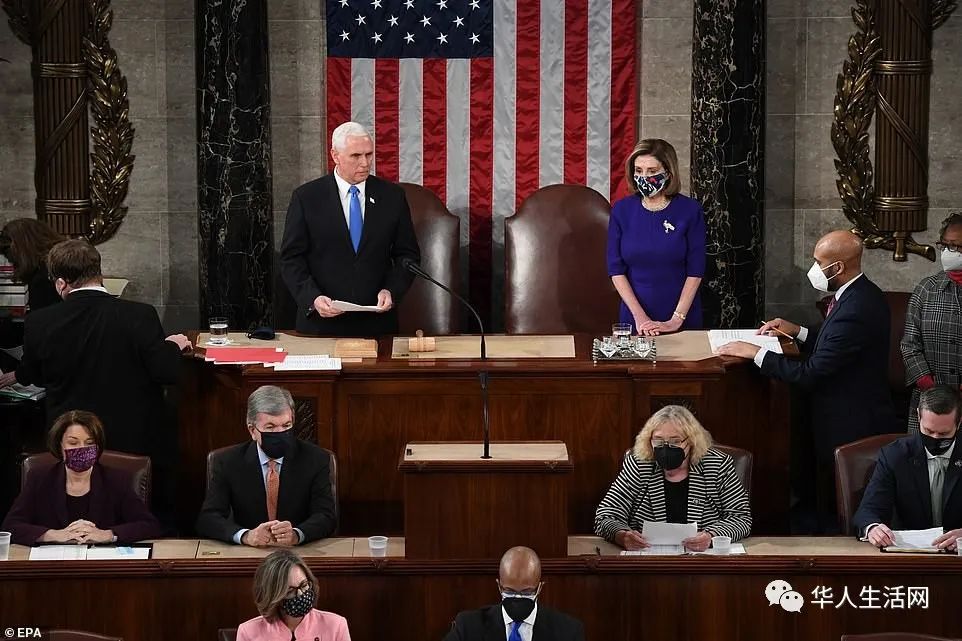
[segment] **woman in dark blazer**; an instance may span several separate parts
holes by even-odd
[[[686,408],[670,404],[652,415],[636,438],[634,448],[625,455],[622,469],[597,508],[594,525],[596,534],[629,550],[649,547],[642,531],[644,521],[683,523],[697,522],[699,533],[683,542],[688,550],[699,552],[707,549],[713,536],[730,536],[734,542],[749,535],[752,521],[748,493],[737,476],[732,457],[711,447],[711,436]]]
[[[12,543],[31,546],[40,543],[127,543],[162,536],[161,526],[132,488],[129,477],[123,472],[100,465],[97,460],[104,449],[104,434],[101,422],[94,414],[84,411],[71,411],[60,416],[54,423],[48,435],[48,448],[63,464],[54,466],[47,472],[31,479],[23,489],[0,528],[12,533]]]

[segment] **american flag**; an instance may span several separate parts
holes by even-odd
[[[352,119],[370,128],[375,137],[375,173],[384,179],[421,184],[434,192],[461,221],[462,265],[470,298],[490,320],[492,303],[500,313],[503,260],[504,218],[514,213],[522,201],[540,187],[558,183],[586,184],[610,199],[627,194],[622,163],[635,141],[636,105],[636,0],[327,0],[327,140],[336,125]]]

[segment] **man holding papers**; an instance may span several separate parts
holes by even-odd
[[[807,274],[812,285],[817,291],[834,293],[820,329],[812,330],[779,318],[766,322],[758,332],[782,334],[797,338],[803,359],[792,359],[746,342],[733,342],[719,348],[718,353],[752,359],[765,375],[797,385],[805,396],[811,430],[805,434],[805,449],[813,448],[816,465],[816,512],[821,523],[814,530],[830,533],[836,521],[833,456],[835,447],[872,435],[906,430],[896,426],[887,379],[890,321],[890,312],[882,291],[861,272],[862,240],[850,231],[833,231],[819,239],[814,251],[814,264]],[[810,461],[795,460],[796,468],[811,469]],[[797,489],[811,488],[811,479],[807,478]],[[798,529],[811,530],[810,524]]]
[[[331,152],[335,170],[330,174],[302,185],[294,191],[288,210],[280,255],[283,278],[297,304],[296,329],[301,332],[318,335],[363,337],[397,333],[398,327],[395,306],[411,284],[413,276],[399,264],[403,257],[419,262],[420,253],[405,195],[399,186],[371,175],[374,147],[370,135],[359,123],[347,122],[333,131]],[[345,309],[334,301],[376,307],[377,313]]]
[[[918,411],[920,431],[891,443],[882,449],[872,477],[854,518],[858,536],[881,548],[897,544],[894,530],[944,528],[945,533],[931,540],[932,547],[955,550],[956,540],[962,536],[962,487],[957,483],[962,475],[962,451],[956,444],[962,409],[962,399],[957,388],[946,385],[938,385],[921,392]]]

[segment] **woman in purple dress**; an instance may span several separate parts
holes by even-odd
[[[615,202],[609,221],[607,256],[608,272],[622,300],[619,322],[631,324],[637,334],[652,335],[702,327],[702,313],[698,290],[706,268],[704,211],[698,202],[679,193],[680,185],[677,155],[672,145],[661,139],[644,139],[634,148],[626,162],[627,179],[636,193]]]

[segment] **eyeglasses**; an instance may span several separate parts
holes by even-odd
[[[291,587],[285,594],[285,598],[292,599],[302,595],[306,593],[310,590],[311,586],[310,582],[306,580],[296,587]]]
[[[284,424],[279,426],[269,423],[261,427],[254,426],[255,429],[260,432],[285,431],[293,428],[293,422],[288,422]]]
[[[652,438],[651,443],[652,447],[655,448],[662,447],[666,445],[670,447],[677,448],[682,448],[687,439],[669,439],[667,440],[659,438]]]
[[[946,250],[953,253],[958,253],[962,252],[962,246],[950,243],[938,242],[936,244],[937,248],[941,251]]]

